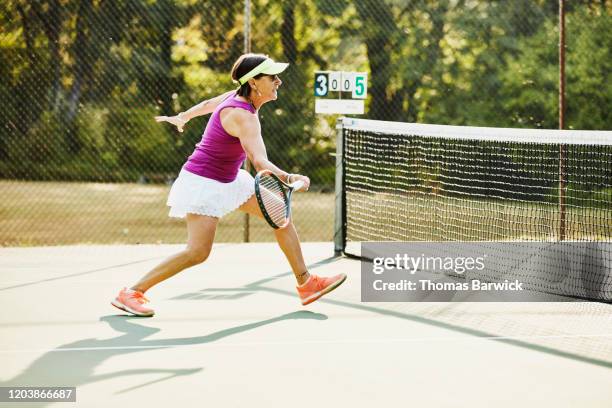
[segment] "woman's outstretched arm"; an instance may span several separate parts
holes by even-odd
[[[188,121],[195,117],[206,115],[213,112],[215,108],[231,94],[237,91],[233,90],[201,102],[185,111],[173,116],[156,116],[155,119],[158,122],[167,122],[173,124],[179,132],[183,132],[183,128]]]

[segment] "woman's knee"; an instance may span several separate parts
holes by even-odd
[[[202,263],[207,259],[210,253],[210,248],[188,248],[185,252],[187,259],[190,264],[195,265]]]

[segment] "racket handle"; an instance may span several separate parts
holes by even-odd
[[[300,180],[291,184],[291,187],[295,189],[296,190],[300,190],[304,185],[305,184],[304,181]]]

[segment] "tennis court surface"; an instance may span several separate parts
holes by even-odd
[[[1,406],[59,406],[102,407],[136,404],[151,407],[335,406],[340,407],[402,406],[469,407],[609,407],[612,402],[612,305],[601,303],[364,303],[360,302],[360,264],[357,260],[332,257],[333,243],[306,243],[303,250],[311,271],[324,275],[346,272],[350,278],[333,293],[307,307],[301,306],[295,293],[293,276],[276,243],[216,245],[209,260],[155,287],[147,294],[158,314],[152,318],[126,317],[108,303],[120,287],[131,284],[161,259],[177,251],[181,245],[97,246],[75,246],[32,248],[0,248],[0,310],[0,386],[76,386],[77,403],[5,403]]]

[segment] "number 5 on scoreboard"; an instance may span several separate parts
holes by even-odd
[[[367,73],[355,73],[353,79],[354,77],[354,84],[352,92],[352,98],[357,99],[365,99],[367,96]]]

